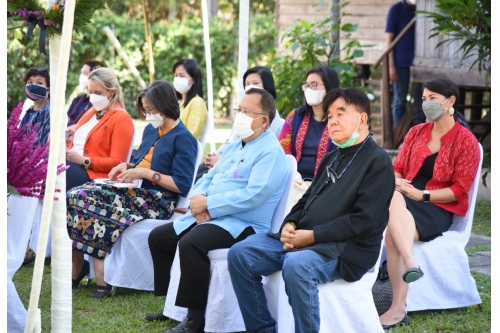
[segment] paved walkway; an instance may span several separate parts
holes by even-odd
[[[470,269],[480,273],[485,274],[491,276],[491,251],[485,251],[483,252],[477,252],[469,257],[469,261]],[[479,246],[491,247],[491,238],[489,237],[477,235],[472,234],[466,247],[467,248],[471,248]]]

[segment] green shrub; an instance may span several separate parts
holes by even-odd
[[[123,15],[117,15],[107,9],[96,13],[85,33],[74,38],[70,58],[66,99],[78,85],[78,78],[83,61],[93,58],[104,61],[107,66],[115,70],[124,93],[126,108],[132,115],[136,116],[134,103],[137,95],[142,89],[127,68],[108,40],[103,30],[104,26],[110,26],[131,60],[135,65],[145,82],[149,82],[147,47],[144,35],[144,22],[140,19],[132,19]],[[205,54],[203,40],[203,28],[201,18],[194,17],[184,22],[178,21],[168,24],[163,21],[158,21],[152,24],[151,30],[155,63],[155,79],[173,80],[172,65],[182,58],[192,58],[198,63],[205,79]],[[212,18],[210,25],[210,32],[214,94],[214,108],[216,117],[228,115],[231,107],[231,96],[236,84],[242,84],[234,80],[237,70],[238,26],[237,22],[233,25],[228,21],[218,18]],[[38,29],[28,45],[24,46],[21,42],[25,32],[21,30],[8,30],[8,110],[12,109],[18,102],[25,99],[22,78],[29,67],[37,66],[48,66],[48,57],[38,54]],[[251,18],[249,30],[253,32],[249,35],[249,66],[265,62],[266,52],[274,46],[274,18],[271,14],[266,16],[257,15]],[[206,79],[203,83],[206,98]]]
[[[355,69],[355,59],[363,56],[362,48],[371,45],[361,45],[359,41],[352,40],[342,47],[341,56],[335,54],[334,49],[338,41],[331,41],[332,32],[339,31],[346,34],[345,38],[349,38],[350,34],[356,30],[357,25],[347,24],[342,25],[338,23],[334,24],[327,18],[322,20],[317,20],[311,23],[299,18],[286,30],[281,39],[284,43],[284,48],[293,54],[278,55],[276,50],[272,50],[272,58],[269,62],[269,66],[278,80],[277,89],[277,108],[284,117],[295,108],[304,105],[304,94],[301,87],[306,80],[306,74],[309,69],[318,66],[328,66],[335,69],[339,76],[341,87],[353,87],[358,85],[355,79],[357,75]]]

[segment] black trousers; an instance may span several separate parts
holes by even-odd
[[[197,174],[195,179],[195,183],[205,174],[211,169],[206,168],[206,167],[203,163],[199,165]]]
[[[68,190],[74,187],[82,185],[87,182],[90,182],[91,180],[88,175],[87,171],[83,166],[79,165],[69,162],[66,164],[70,167],[65,171],[66,175],[66,189]]]
[[[253,227],[247,227],[236,239],[226,230],[216,225],[210,224],[197,225],[195,223],[179,235],[176,235],[172,222],[152,229],[148,239],[149,246],[153,261],[154,271],[154,291],[156,296],[166,296],[170,281],[170,271],[175,255],[177,244],[179,245],[179,253],[181,276],[175,306],[202,310],[206,308],[210,278],[210,262],[207,255],[208,251],[223,248],[229,248],[236,243],[255,233]]]

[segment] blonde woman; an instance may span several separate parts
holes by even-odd
[[[68,190],[97,178],[106,178],[113,167],[121,163],[125,162],[132,143],[134,132],[134,125],[131,117],[124,108],[123,95],[117,78],[113,70],[101,67],[91,72],[88,78],[88,90],[90,101],[94,107],[84,114],[77,124],[74,134],[66,152],[67,163],[70,167],[66,172],[66,182]]]

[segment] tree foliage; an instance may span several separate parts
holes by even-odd
[[[113,48],[103,31],[104,26],[110,26],[123,47],[145,81],[149,82],[147,47],[142,19],[131,19],[128,14],[118,15],[108,9],[96,13],[86,31],[73,40],[68,71],[68,83],[66,93],[66,99],[78,85],[78,77],[83,63],[89,59],[102,60],[109,67],[115,70],[124,93],[126,109],[135,117],[134,102],[141,88]],[[195,17],[185,22],[178,20],[171,23],[162,20],[153,23],[151,29],[156,74],[155,79],[173,80],[172,65],[182,58],[192,58],[198,63],[205,79],[205,56],[203,40],[202,18]],[[213,73],[214,77],[214,99],[216,116],[227,116],[231,108],[231,96],[238,83],[234,79],[237,73],[238,23],[232,24],[220,18],[212,18],[210,25],[210,32]],[[38,54],[37,43],[32,40],[25,47],[22,43],[25,31],[19,30],[8,30],[8,108],[12,108],[20,101],[25,100],[22,79],[26,71],[31,67],[48,66],[48,57]],[[250,21],[249,52],[249,66],[265,63],[266,52],[274,46],[274,16],[255,15]],[[206,79],[203,84],[206,93]]]
[[[437,46],[455,41],[459,41],[461,44],[459,51],[463,51],[462,60],[475,57],[470,69],[472,69],[477,63],[479,72],[486,68],[486,77],[491,76],[491,0],[436,0],[436,12],[417,11],[430,19],[431,18],[436,25],[432,30],[431,38],[440,35],[446,35],[445,40],[439,43]]]
[[[345,34],[346,40],[357,29],[357,25],[334,23],[328,18],[311,22],[299,18],[286,30],[281,39],[284,44],[286,55],[280,55],[274,50],[269,66],[278,80],[277,91],[277,107],[282,115],[286,115],[295,108],[304,104],[304,94],[301,87],[306,80],[307,70],[317,66],[328,66],[335,69],[339,76],[341,87],[350,87],[359,86],[356,81],[355,59],[363,56],[363,48],[371,45],[361,45],[358,40],[351,40],[343,46],[339,55],[335,54],[335,46],[339,41],[331,41],[333,31],[338,31]]]

